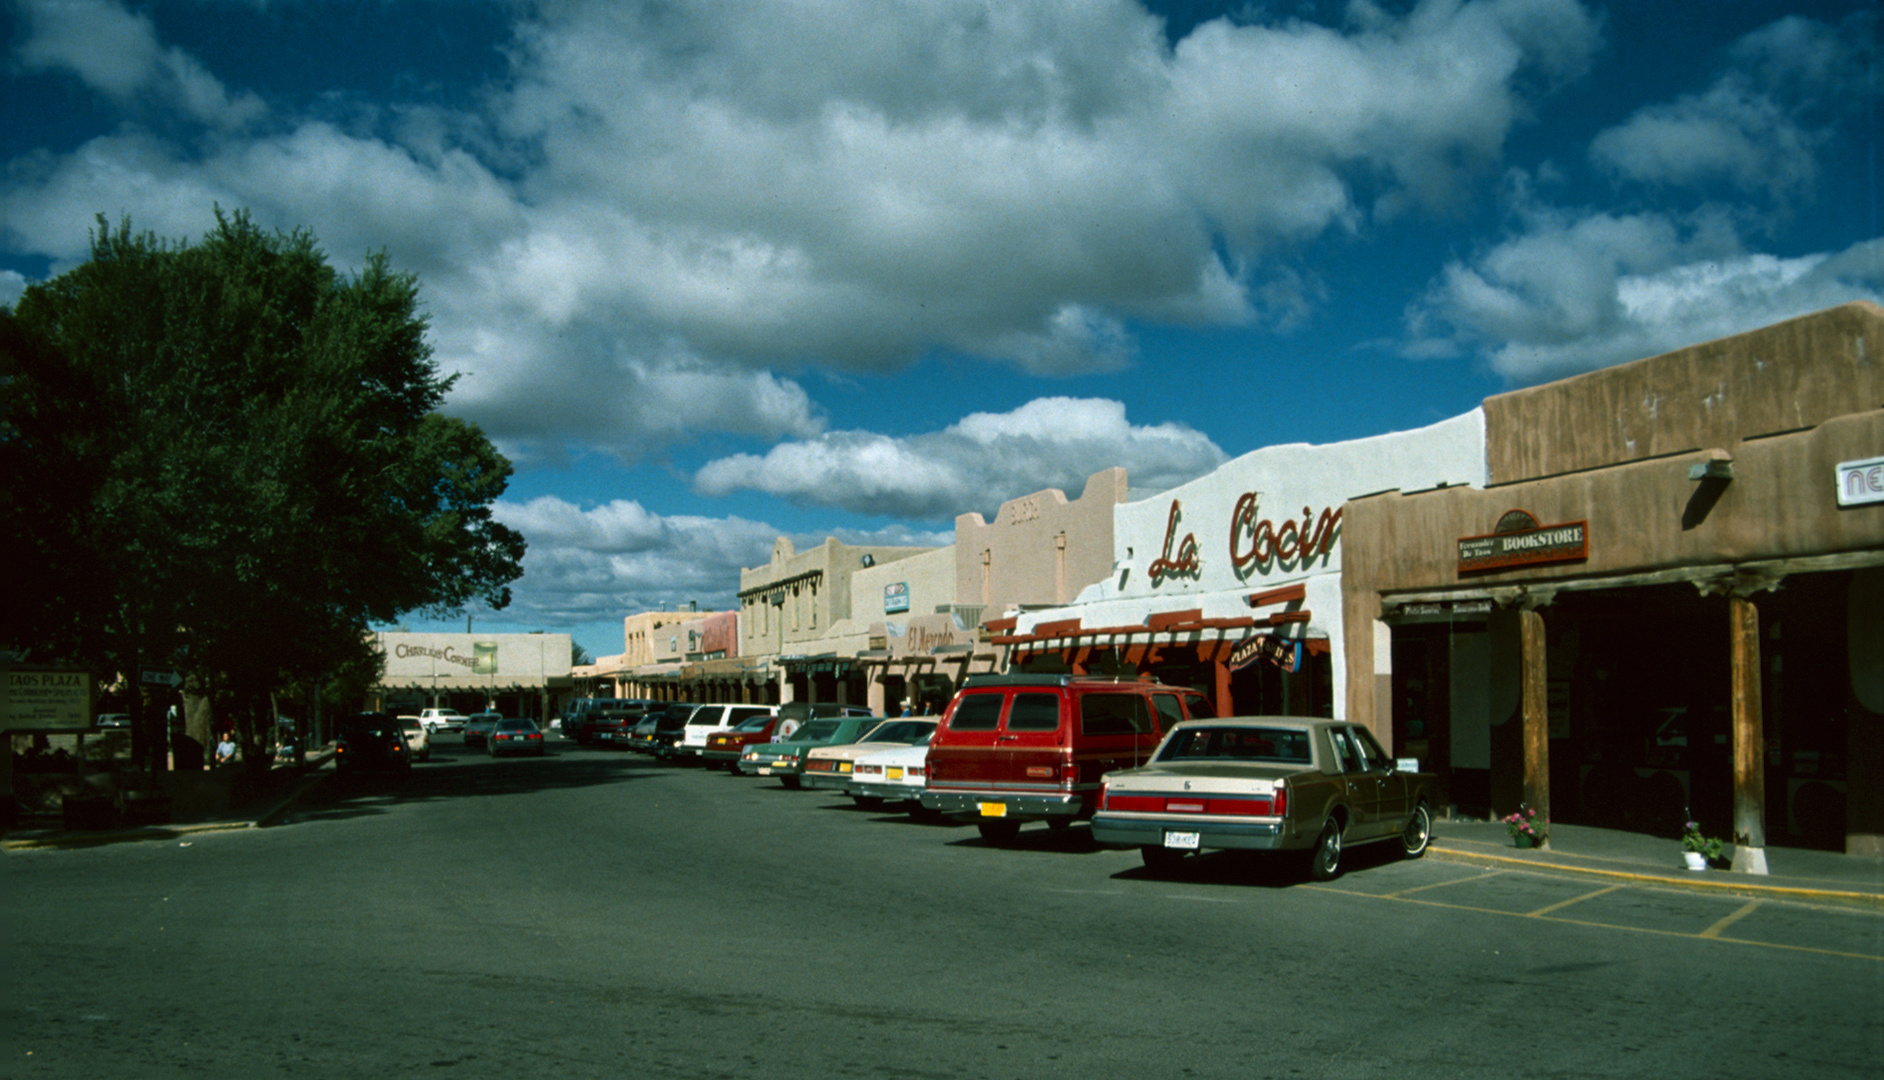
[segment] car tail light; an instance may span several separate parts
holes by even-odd
[[[908,767],[905,771],[905,775],[911,777],[923,777],[925,774],[925,768],[921,766]]]
[[[1159,812],[1165,809],[1163,799],[1155,796],[1112,795],[1108,799],[1107,809],[1129,812]]]
[[[1208,813],[1221,815],[1266,816],[1270,814],[1272,805],[1270,799],[1213,799],[1209,801]]]
[[[1274,788],[1272,799],[1273,803],[1272,812],[1274,816],[1282,817],[1287,815],[1288,809],[1288,796],[1286,782],[1278,782]]]

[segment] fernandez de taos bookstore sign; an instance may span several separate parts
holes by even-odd
[[[1533,515],[1523,510],[1513,510],[1502,516],[1492,534],[1459,538],[1458,543],[1458,572],[1463,574],[1588,559],[1587,521],[1577,521],[1541,527]]]

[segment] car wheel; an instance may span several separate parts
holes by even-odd
[[[918,801],[910,808],[909,813],[912,819],[918,823],[929,824],[939,823],[945,820],[945,816],[941,811],[922,806]]]
[[[1429,805],[1422,800],[1416,807],[1402,831],[1401,840],[1404,855],[1408,858],[1417,858],[1423,855],[1429,844],[1431,833],[1431,815]]]
[[[852,798],[855,805],[862,809],[873,811],[881,809],[883,805],[883,799],[879,797],[853,795]]]
[[[1163,847],[1146,845],[1141,847],[1141,857],[1147,870],[1157,873],[1167,873],[1177,870],[1182,864],[1186,855],[1181,851]]]
[[[1016,840],[1020,831],[1020,823],[1016,821],[997,820],[978,822],[978,828],[982,839],[992,844],[1001,845],[1010,844]]]
[[[1314,847],[1310,862],[1310,874],[1313,879],[1319,881],[1331,881],[1339,875],[1342,850],[1341,825],[1336,819],[1329,819],[1325,825]]]
[[[786,788],[792,790],[799,790],[802,786],[800,777],[793,775],[780,776],[781,784]]]
[[[1047,825],[1050,831],[1059,832],[1070,829],[1072,824],[1072,819],[1068,817],[1053,816],[1046,819]]]

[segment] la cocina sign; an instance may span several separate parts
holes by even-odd
[[[1266,574],[1277,566],[1306,566],[1314,560],[1328,556],[1339,536],[1342,509],[1326,507],[1317,517],[1311,506],[1304,506],[1299,524],[1292,516],[1278,523],[1272,519],[1258,517],[1260,494],[1248,491],[1238,498],[1229,521],[1228,548],[1232,568],[1240,577],[1252,571]],[[1182,513],[1179,500],[1173,499],[1160,558],[1153,561],[1146,571],[1154,587],[1167,578],[1183,575],[1195,576],[1202,567],[1194,534],[1187,533],[1181,538],[1176,534]]]

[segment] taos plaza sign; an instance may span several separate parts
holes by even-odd
[[[1842,507],[1884,503],[1884,457],[1837,463],[1837,504]]]
[[[1587,522],[1581,521],[1541,527],[1534,516],[1523,510],[1515,510],[1503,515],[1492,534],[1460,538],[1458,542],[1458,573],[1482,572],[1534,565],[1583,560],[1588,557]]]
[[[88,730],[91,725],[92,683],[88,673],[81,671],[51,671],[9,670],[4,675],[5,700],[0,711],[0,720],[7,729],[21,731]]]

